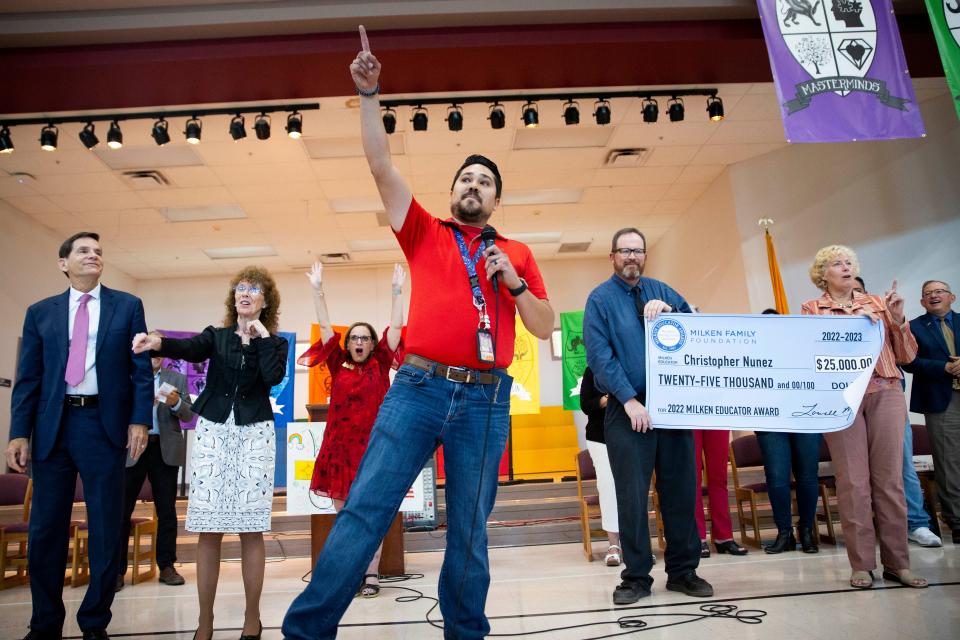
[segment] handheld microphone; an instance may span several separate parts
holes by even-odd
[[[496,238],[496,231],[490,224],[484,226],[480,235],[481,240],[485,248],[488,248],[494,246]],[[497,293],[498,283],[498,273],[494,273],[491,278],[491,283],[495,294]]]

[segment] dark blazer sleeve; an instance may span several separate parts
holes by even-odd
[[[941,377],[947,379],[952,377],[944,370],[947,360],[945,356],[940,358],[928,357],[941,350],[934,336],[930,336],[930,330],[925,324],[923,315],[919,318],[915,319],[910,322],[912,332],[918,343],[918,356],[910,363],[902,366],[907,371],[914,374],[920,374],[929,378],[936,379]]]
[[[202,362],[210,358],[214,352],[216,329],[209,325],[199,334],[190,338],[179,339],[164,337],[161,343],[161,349],[155,352],[151,352],[151,356],[159,356],[185,360],[191,362]]]
[[[600,404],[601,398],[605,395],[599,392],[595,385],[592,371],[588,368],[585,369],[580,389],[580,400],[581,410],[586,414],[598,413],[605,410]]]
[[[146,332],[146,328],[143,305],[140,299],[136,297],[133,307],[127,351],[129,355],[131,374],[133,385],[133,399],[130,423],[151,426],[153,421],[153,405],[154,391],[152,367],[149,354],[145,353],[135,354],[129,347],[135,335]]]
[[[273,386],[280,383],[286,374],[287,369],[288,341],[282,337],[272,335],[266,338],[255,338],[251,342],[257,352],[257,360],[261,376],[266,385]]]
[[[43,372],[43,349],[41,337],[37,328],[35,307],[30,307],[26,314],[22,334],[21,346],[16,381],[12,393],[12,402],[10,438],[31,438],[37,418]]]
[[[188,421],[193,417],[192,404],[189,394],[186,377],[182,375],[174,376],[176,387],[180,397],[180,407],[175,411],[171,408],[168,410],[181,421]]]

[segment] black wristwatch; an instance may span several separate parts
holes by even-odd
[[[511,295],[515,298],[521,294],[528,289],[527,282],[522,278],[520,278],[521,285],[516,288],[508,290]]]

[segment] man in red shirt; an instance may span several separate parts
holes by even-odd
[[[489,226],[482,239],[480,234],[499,202],[502,183],[496,164],[482,156],[469,156],[456,173],[451,189],[450,218],[442,221],[428,214],[413,197],[409,187],[392,163],[378,101],[380,64],[366,46],[350,66],[361,102],[361,130],[365,153],[392,227],[410,266],[412,281],[406,357],[382,405],[356,479],[314,569],[311,583],[289,608],[282,627],[287,640],[316,640],[336,637],[336,627],[361,581],[362,574],[412,482],[439,444],[443,444],[446,472],[447,546],[438,589],[445,638],[462,640],[486,637],[490,629],[484,610],[489,581],[486,522],[495,502],[498,466],[509,431],[510,378],[505,370],[513,358],[515,313],[535,336],[546,340],[554,329],[554,313],[547,300],[542,277],[528,247],[498,235]]]

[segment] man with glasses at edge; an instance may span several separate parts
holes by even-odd
[[[941,505],[943,519],[951,529],[953,544],[960,544],[960,357],[960,319],[951,307],[956,298],[947,283],[939,280],[929,280],[922,285],[921,305],[928,312],[910,321],[911,331],[919,344],[916,360],[903,368],[913,374],[910,411],[924,414],[933,455],[934,473]]]
[[[655,469],[666,540],[665,567],[668,578],[666,589],[698,597],[713,596],[713,587],[695,573],[700,561],[700,539],[695,517],[695,492],[700,489],[695,469],[693,432],[688,430],[654,430],[645,403],[645,346],[644,323],[654,321],[661,312],[693,312],[685,299],[665,283],[643,276],[646,256],[645,236],[636,228],[623,228],[613,235],[610,256],[615,274],[591,291],[584,311],[584,336],[588,366],[593,370],[597,387],[609,394],[604,432],[616,488],[624,569],[612,596],[615,605],[628,605],[651,595],[651,552],[647,505],[651,475]]]
[[[542,340],[551,336],[555,319],[536,263],[528,246],[501,236],[491,229],[481,239],[481,232],[500,201],[502,182],[497,165],[483,156],[470,155],[455,174],[450,195],[451,218],[442,221],[429,214],[413,197],[409,186],[391,160],[378,99],[381,64],[370,51],[361,26],[362,49],[349,68],[360,97],[361,135],[365,153],[392,228],[409,263],[412,285],[406,340],[407,354],[382,405],[354,483],[314,569],[311,583],[288,609],[282,628],[286,640],[334,639],[337,626],[360,581],[363,572],[413,481],[439,444],[444,444],[447,521],[446,550],[438,588],[445,638],[460,640],[485,638],[491,630],[484,611],[489,582],[486,521],[495,501],[499,463],[508,436],[511,377],[505,372],[513,357],[516,312],[530,332]]]

